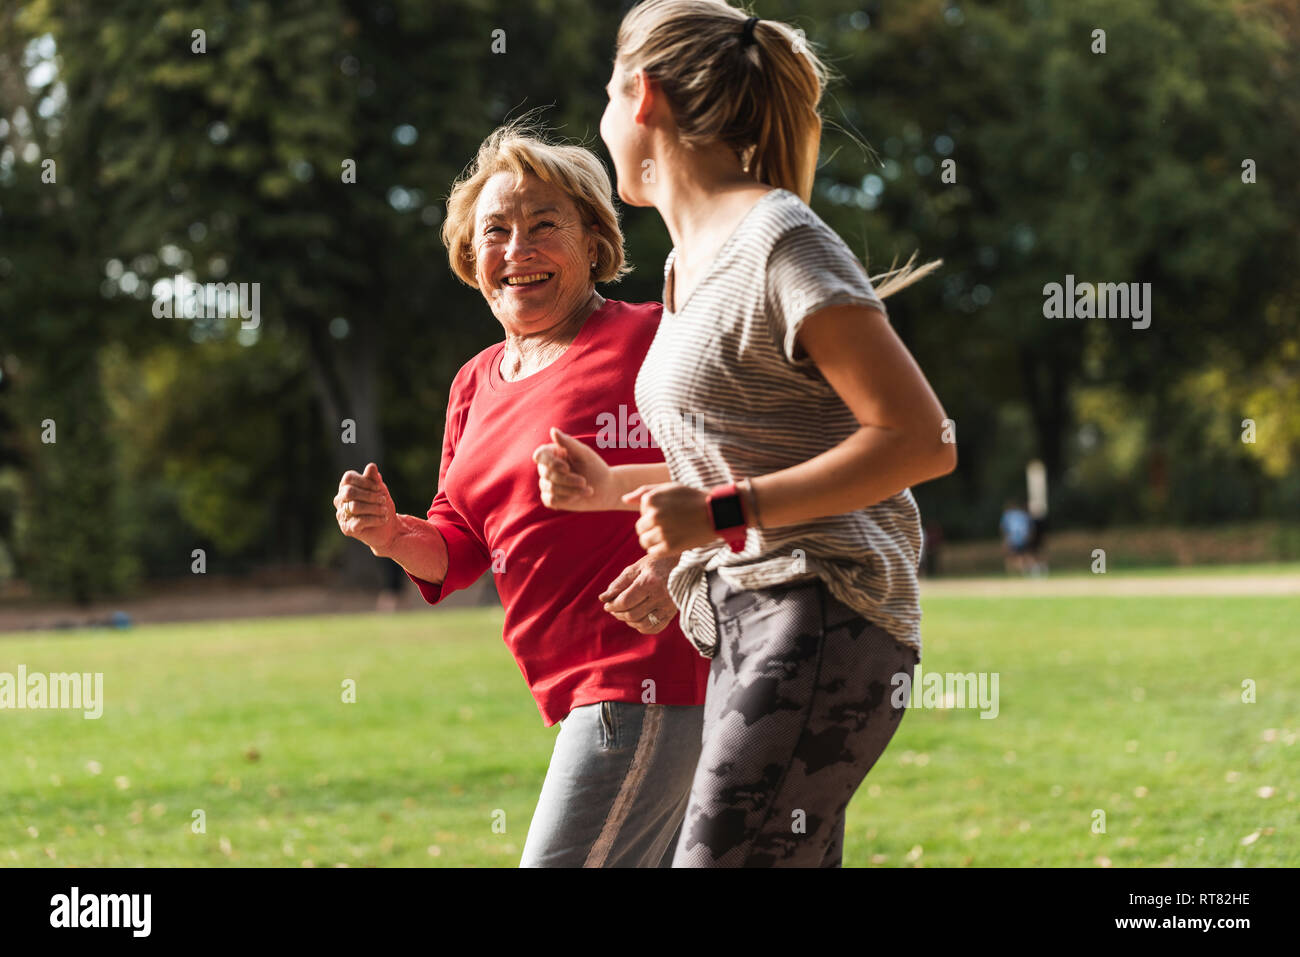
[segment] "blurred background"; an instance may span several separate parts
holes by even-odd
[[[435,491],[447,387],[457,368],[501,332],[479,295],[453,279],[438,236],[448,187],[495,125],[534,108],[554,131],[607,155],[597,133],[617,24],[628,4],[568,0],[412,2],[5,2],[0,2],[0,589],[8,609],[189,594],[199,548],[209,579],[279,585],[339,583],[374,593],[394,577],[366,548],[339,535],[330,503],[342,471],[378,462],[402,511],[422,515]],[[824,104],[827,127],[813,207],[879,273],[914,252],[945,261],[941,271],[890,302],[892,319],[954,419],[961,461],[955,474],[917,489],[939,576],[1002,571],[1006,505],[1027,500],[1026,469],[1032,462],[1046,492],[1053,569],[1087,568],[1100,542],[1113,566],[1300,559],[1300,196],[1294,172],[1300,133],[1300,6],[1293,0],[883,2],[766,0],[756,12],[800,26],[840,74]],[[1151,283],[1152,322],[1043,318],[1043,286],[1076,281]],[[260,320],[156,318],[153,305],[180,274],[195,282],[260,283]],[[632,275],[603,294],[631,301],[658,300],[669,237],[653,209],[623,209]]]

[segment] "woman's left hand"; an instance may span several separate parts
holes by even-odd
[[[598,597],[604,604],[604,610],[643,634],[656,634],[665,629],[677,614],[677,609],[666,587],[667,577],[676,564],[677,555],[657,558],[647,555],[625,569]]]
[[[686,550],[710,544],[719,538],[709,519],[706,492],[676,483],[665,483],[656,485],[644,485],[623,496],[623,501],[630,504],[639,502],[641,515],[636,524],[640,543],[650,557],[674,555]]]

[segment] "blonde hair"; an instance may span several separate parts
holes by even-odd
[[[593,282],[615,281],[630,271],[625,258],[624,241],[613,202],[611,181],[601,160],[585,147],[552,142],[528,120],[516,120],[497,128],[481,145],[475,159],[454,183],[447,200],[447,215],[440,231],[453,273],[464,283],[477,289],[473,241],[475,210],[484,184],[499,172],[514,172],[518,181],[530,174],[562,190],[575,204],[582,222],[594,233],[597,244],[596,266],[591,270]]]
[[[681,140],[689,147],[723,142],[737,153],[744,169],[759,182],[794,193],[807,204],[811,199],[823,128],[819,107],[830,73],[803,33],[780,21],[761,19],[752,28],[753,44],[743,43],[743,27],[750,14],[721,0],[644,0],[625,14],[617,36],[615,58],[628,76],[640,68],[659,83],[675,115]],[[905,265],[882,274],[883,283],[874,290],[882,298],[910,285],[943,264],[940,259],[914,269],[915,252]]]

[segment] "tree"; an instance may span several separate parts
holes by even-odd
[[[994,4],[868,4],[861,14],[812,21],[808,35],[825,41],[847,82],[832,107],[884,148],[881,168],[871,170],[859,151],[842,148],[825,162],[826,195],[841,202],[828,218],[848,236],[861,231],[857,207],[877,210],[871,251],[915,248],[946,261],[941,280],[909,289],[892,312],[959,419],[959,443],[971,437],[964,410],[975,409],[980,439],[990,438],[992,408],[1019,401],[1031,412],[1035,447],[1055,483],[1066,477],[1074,427],[1072,392],[1080,383],[1119,382],[1154,421],[1150,457],[1163,458],[1173,384],[1184,372],[1232,353],[1255,359],[1281,342],[1281,331],[1264,321],[1270,299],[1296,303],[1294,191],[1286,190],[1289,150],[1297,138],[1295,44],[1276,35],[1265,9],[1221,0],[1136,5],[1106,0],[1070,4],[1028,0]],[[1155,319],[1142,331],[1121,320],[1051,320],[1044,318],[1044,286],[1071,275],[1082,281],[1151,282]],[[1242,183],[1242,160],[1249,155],[1264,173],[1254,185]],[[983,449],[963,443],[963,469]],[[1097,30],[1105,30],[1105,53],[1099,51]],[[942,179],[949,159],[954,182]]]

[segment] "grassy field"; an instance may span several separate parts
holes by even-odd
[[[1108,574],[1112,577],[1137,578],[1198,577],[1209,576],[1256,577],[1300,574],[1300,562],[1255,562],[1251,563],[1229,563],[1214,565],[1201,564],[1184,566],[1110,566]],[[1053,580],[1062,578],[1096,580],[1101,577],[1086,568],[1066,568],[1062,570],[1052,570],[1050,576]],[[945,575],[934,581],[989,577],[989,573],[973,574]],[[1005,577],[999,572],[995,572],[993,577]]]
[[[427,866],[515,866],[557,729],[545,729],[511,657],[500,641],[500,611],[454,612],[256,620],[0,637],[0,672],[103,671],[106,708],[98,721],[71,711],[0,711],[0,866],[82,865]],[[974,710],[913,710],[850,807],[847,866],[1292,866],[1299,865],[1300,597],[1250,597],[928,599],[925,609],[926,672],[998,672],[1001,714],[989,721]],[[344,679],[356,681],[356,703],[341,701]],[[1256,682],[1256,703],[1242,703],[1244,680]],[[1106,833],[1092,833],[1097,809],[1105,812]],[[205,832],[192,830],[195,810],[203,811]],[[505,833],[492,829],[497,811],[505,812]]]

